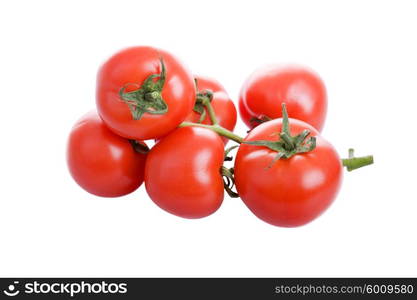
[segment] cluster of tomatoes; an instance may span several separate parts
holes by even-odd
[[[343,165],[350,170],[372,163],[372,156],[340,159],[333,146],[320,135],[326,117],[327,99],[325,86],[316,73],[302,66],[272,66],[259,69],[248,78],[241,91],[239,102],[240,115],[250,130],[245,139],[233,133],[237,118],[237,111],[232,101],[221,84],[214,80],[194,75],[175,57],[166,51],[150,47],[131,47],[115,54],[104,63],[98,72],[96,101],[97,111],[91,112],[80,119],[71,130],[67,151],[67,161],[71,175],[80,186],[90,193],[105,197],[118,197],[134,192],[144,181],[148,195],[161,208],[175,215],[186,218],[202,218],[214,213],[222,204],[225,190],[231,197],[240,197],[250,210],[260,219],[277,226],[291,227],[303,225],[319,216],[334,200],[341,184]],[[224,167],[224,161],[233,160],[229,155],[237,145],[225,150],[225,146],[229,139],[239,144],[233,168]],[[146,144],[146,139],[156,142],[150,150]]]

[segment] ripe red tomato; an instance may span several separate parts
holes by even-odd
[[[67,146],[67,161],[70,173],[76,182],[84,189],[89,192],[98,196],[107,197],[116,197],[128,194],[134,191],[142,184],[146,154],[137,153],[129,141],[115,134],[106,127],[96,112],[90,112],[80,119],[74,126],[70,134]]]
[[[224,145],[220,137],[209,129],[194,127],[185,127],[177,129],[158,142],[148,154],[145,169],[145,185],[150,198],[161,208],[175,215],[186,218],[201,218],[210,215],[219,208],[223,200],[224,190],[223,180],[220,171],[224,157]]]
[[[129,139],[144,140],[162,137],[174,129],[185,119],[192,109],[195,101],[195,84],[192,74],[173,56],[166,51],[150,47],[131,47],[117,53],[104,63],[98,73],[96,99],[98,111],[103,120],[110,129],[119,135]],[[153,74],[153,78],[148,77]]]
[[[223,86],[217,81],[213,79],[205,77],[199,76],[195,76],[197,84],[197,90],[200,91],[209,90],[213,92],[213,97],[211,103],[216,115],[219,125],[231,131],[233,131],[235,127],[237,119],[237,112],[234,104],[226,92]],[[193,110],[186,119],[186,121],[194,122],[198,122],[201,116],[201,115]],[[212,124],[208,114],[206,112],[205,117],[201,123],[204,124]],[[229,142],[227,138],[222,138],[225,143]]]
[[[291,227],[300,226],[311,221],[320,215],[334,200],[338,192],[342,179],[342,166],[341,161],[337,153],[330,143],[323,139],[315,129],[307,123],[290,118],[290,133],[295,136],[305,130],[309,130],[312,136],[316,137],[316,147],[309,152],[296,154],[288,158],[282,158],[273,162],[278,153],[264,146],[258,146],[242,144],[237,153],[235,164],[235,181],[237,190],[242,200],[255,215],[266,222],[278,226]],[[263,123],[253,129],[244,140],[247,141],[256,141],[261,140],[276,141],[280,138],[276,133],[281,131],[282,125],[282,119],[277,119]]]
[[[249,128],[253,128],[260,124],[261,123],[254,122],[254,120],[250,114],[248,110],[245,106],[243,101],[239,100],[238,104],[239,112],[240,116],[243,121]]]
[[[325,85],[318,75],[311,70],[305,67],[292,65],[290,66],[273,65],[259,69],[252,74],[246,81],[243,86],[240,93],[239,103],[240,113],[243,120],[250,128],[254,128],[261,123],[255,120],[266,118],[273,119],[282,117],[281,110],[282,102],[287,105],[288,114],[293,118],[301,120],[313,126],[320,132],[324,125],[327,109],[327,97]]]

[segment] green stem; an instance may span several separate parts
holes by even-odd
[[[184,122],[179,125],[179,127],[190,127],[188,126],[196,127],[200,127],[209,129],[217,133],[222,136],[223,136],[240,144],[241,143],[243,142],[243,138],[239,136],[217,124],[215,125],[209,125],[197,123],[189,122]]]
[[[203,102],[203,104],[206,108],[208,112],[210,119],[213,125],[218,125],[219,123],[214,110],[212,106],[210,101],[207,99],[206,98]]]
[[[289,150],[293,150],[295,147],[295,145],[292,139],[287,133],[283,132],[280,135],[281,138],[287,146],[288,151]]]
[[[374,162],[373,156],[371,155],[360,157],[354,157],[354,151],[353,149],[349,149],[349,158],[343,159],[342,158],[342,163],[344,167],[346,167],[349,172],[362,167],[373,164]]]
[[[307,139],[310,134],[309,130],[304,130],[300,133],[298,135],[292,136],[290,131],[290,127],[288,115],[285,103],[282,103],[282,120],[281,131],[279,135],[280,137],[278,141],[264,140],[244,141],[245,144],[257,146],[263,146],[268,148],[278,153],[277,154],[272,162],[273,163],[280,159],[287,159],[297,154],[309,152],[315,149],[316,145],[316,136],[311,136]]]

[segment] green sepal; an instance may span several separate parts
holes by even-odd
[[[270,166],[278,160],[282,158],[287,159],[297,154],[309,152],[315,149],[316,145],[316,137],[310,136],[312,137],[307,138],[310,134],[310,130],[304,130],[296,136],[291,136],[290,130],[290,126],[288,116],[286,109],[285,102],[282,105],[282,114],[283,118],[281,132],[279,135],[279,140],[275,141],[264,140],[250,141],[243,141],[244,145],[245,144],[256,146],[261,146],[266,147],[278,153],[274,158],[270,165]]]
[[[162,97],[162,91],[166,78],[166,69],[162,58],[160,59],[161,65],[161,74],[153,74],[147,77],[141,86],[137,84],[128,83],[121,88],[119,92],[119,96],[128,106],[134,120],[140,120],[144,113],[155,114],[164,114],[168,112],[168,106]],[[135,91],[126,92],[126,89],[132,85],[138,87]]]

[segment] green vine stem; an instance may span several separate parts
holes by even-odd
[[[212,94],[211,90],[207,90],[197,96],[197,103],[202,103],[206,108],[208,112],[212,125],[203,124],[199,123],[188,122],[184,122],[179,125],[179,127],[187,127],[189,126],[206,128],[211,130],[219,134],[219,135],[223,136],[240,144],[243,142],[243,138],[237,135],[231,131],[221,126],[218,121],[214,110],[211,104]]]
[[[285,105],[283,103],[283,123],[282,130],[280,134],[280,140],[275,142],[271,141],[254,141],[244,142],[244,139],[234,133],[219,125],[214,111],[211,105],[209,96],[201,99],[201,103],[206,107],[213,125],[209,125],[198,123],[188,122],[184,122],[179,125],[179,127],[189,127],[189,126],[206,128],[212,130],[220,135],[236,142],[240,144],[244,143],[249,145],[264,146],[278,152],[277,156],[273,162],[281,158],[288,158],[298,153],[302,153],[312,151],[315,147],[315,137],[306,138],[309,136],[309,131],[305,130],[296,136],[290,136],[288,117]],[[349,157],[342,160],[342,164],[349,172],[362,167],[373,164],[374,160],[372,155],[360,157],[354,157],[354,150],[349,148]]]
[[[223,136],[240,144],[241,143],[243,142],[243,138],[237,135],[223,127],[217,124],[218,125],[209,125],[197,123],[189,122],[184,122],[179,125],[179,127],[187,127],[191,126],[192,127],[200,127],[209,129],[217,133],[222,136]]]
[[[349,172],[362,167],[373,164],[374,163],[374,159],[372,155],[365,156],[361,157],[355,157],[354,154],[354,149],[350,148],[349,150],[349,154],[348,158],[344,159],[342,159],[342,163],[343,165]]]
[[[220,173],[223,179],[224,187],[225,190],[231,198],[238,198],[239,194],[235,190],[234,192],[235,187],[234,168],[228,168],[224,166],[222,166],[220,170]],[[235,145],[225,149],[224,158],[224,162],[233,160],[233,156],[230,155],[231,151],[239,147],[239,145]]]
[[[209,117],[213,125],[215,125],[219,124],[217,117],[213,108],[211,104],[211,102],[213,98],[213,93],[211,90],[207,89],[207,90],[200,91],[197,93],[195,106],[194,106],[193,110],[201,115],[200,120],[197,122],[200,123],[205,119],[206,114],[206,110],[208,111]]]
[[[224,161],[232,161],[233,159],[233,157],[228,155],[230,154],[230,152],[235,149],[239,147],[239,145],[235,145],[230,147],[226,149],[225,150],[224,157]]]
[[[214,110],[211,104],[211,101],[208,99],[204,99],[202,103],[206,108],[208,112],[210,119],[213,125],[218,125],[219,123]]]
[[[235,188],[234,172],[234,168],[230,168],[230,169],[223,166],[222,166],[220,170],[220,174],[222,175],[224,184],[224,188],[225,190],[231,198],[239,198],[239,194],[237,192],[233,191],[234,186]]]

